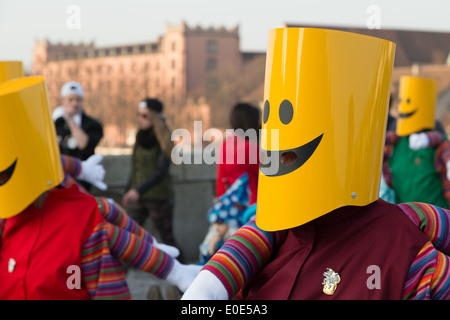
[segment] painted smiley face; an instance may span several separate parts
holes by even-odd
[[[8,168],[0,172],[0,186],[2,186],[8,182],[13,174],[14,173],[17,161],[17,158]]]
[[[410,117],[416,113],[417,109],[416,107],[416,109],[410,112],[399,112],[399,118],[405,119]],[[410,100],[408,97],[405,101],[405,103],[409,105],[411,101]],[[401,99],[398,100],[400,100],[399,102],[401,103]]]
[[[260,169],[263,174],[270,177],[281,176],[288,174],[296,170],[306,163],[313,154],[319,145],[322,139],[324,134],[322,134],[305,144],[295,148],[280,150],[265,150],[261,148],[262,158],[263,160],[268,158],[273,159],[278,162],[277,170],[273,170],[272,164],[267,161],[261,161],[260,165]],[[280,105],[279,110],[279,118],[283,125],[287,125],[292,121],[294,114],[293,106],[289,100],[283,100]],[[270,115],[270,104],[268,100],[265,101],[263,113],[263,121],[266,125]]]

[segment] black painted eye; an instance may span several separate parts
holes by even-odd
[[[280,104],[279,113],[280,121],[284,124],[286,125],[290,123],[292,120],[294,111],[291,102],[287,100],[285,100]]]
[[[266,100],[264,105],[263,114],[263,121],[265,125],[268,120],[270,112],[270,104],[268,100]]]
[[[408,97],[406,100],[406,103],[410,104],[408,103],[410,103],[410,99]]]

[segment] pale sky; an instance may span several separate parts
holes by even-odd
[[[30,67],[34,41],[48,38],[51,42],[74,43],[94,41],[97,46],[128,44],[154,41],[165,32],[165,23],[178,24],[184,20],[189,26],[199,25],[203,27],[218,26],[232,27],[238,25],[240,29],[241,51],[265,51],[268,31],[286,22],[291,23],[324,26],[344,26],[367,27],[368,20],[373,22],[377,10],[381,29],[401,29],[450,32],[450,0],[228,0],[224,1],[212,0],[120,0],[0,0],[0,60],[22,60],[27,71]],[[79,29],[68,26],[68,21],[70,26],[79,25]],[[73,16],[79,12],[78,21]],[[75,6],[77,12],[71,10],[71,6]]]

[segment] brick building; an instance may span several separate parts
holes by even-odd
[[[203,130],[213,127],[223,129],[228,127],[229,110],[236,101],[243,100],[262,106],[265,59],[265,52],[244,52],[240,51],[239,28],[212,28],[192,27],[183,22],[177,26],[167,25],[165,33],[153,42],[105,47],[96,47],[94,43],[82,44],[54,44],[47,40],[36,42],[33,57],[32,74],[47,76],[52,107],[59,106],[59,92],[64,81],[75,80],[81,82],[86,92],[85,109],[104,124],[105,136],[101,143],[105,146],[132,144],[136,128],[135,116],[137,103],[146,96],[157,97],[165,103],[165,113],[172,128],[185,128],[192,131],[194,120],[203,120]],[[409,74],[433,78],[439,81],[438,116],[450,135],[450,33],[417,31],[356,28],[343,28],[286,24],[287,27],[315,27],[341,30],[374,36],[394,41],[397,45],[392,87],[392,91],[395,97],[400,75]]]
[[[244,53],[239,50],[239,26],[229,29],[221,27],[215,28],[190,27],[183,22],[177,26],[166,25],[166,33],[153,42],[97,48],[94,43],[84,44],[54,44],[47,40],[35,42],[32,70],[32,75],[44,75],[47,79],[51,104],[54,108],[60,104],[59,91],[64,82],[71,80],[79,81],[85,89],[85,109],[104,124],[105,134],[102,144],[109,146],[123,145],[128,141],[132,143],[136,128],[135,115],[138,102],[147,96],[160,98],[165,105],[165,114],[171,127],[192,129],[194,120],[202,120],[204,130],[212,126],[222,129],[228,127],[228,114],[231,106],[264,80],[264,53]]]

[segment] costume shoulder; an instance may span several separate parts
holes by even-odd
[[[59,212],[64,212],[64,215],[61,216],[60,220],[75,227],[83,227],[85,231],[85,235],[88,236],[98,224],[103,223],[105,220],[100,213],[98,208],[98,204],[95,198],[91,195],[87,193],[81,192],[77,184],[75,184],[70,187],[62,188],[56,188],[51,191],[47,199],[50,200],[49,208],[53,208]]]
[[[429,239],[417,256],[413,262],[406,278],[403,297],[409,300],[446,300],[450,299],[450,235],[449,231],[450,221],[450,211],[430,204],[414,202],[410,202],[398,205],[415,226],[421,230]]]
[[[419,228],[429,239],[435,248],[446,254],[450,254],[450,238],[449,234],[450,220],[450,211],[430,204],[415,202],[410,202],[397,205],[400,206],[399,207],[417,228]]]

